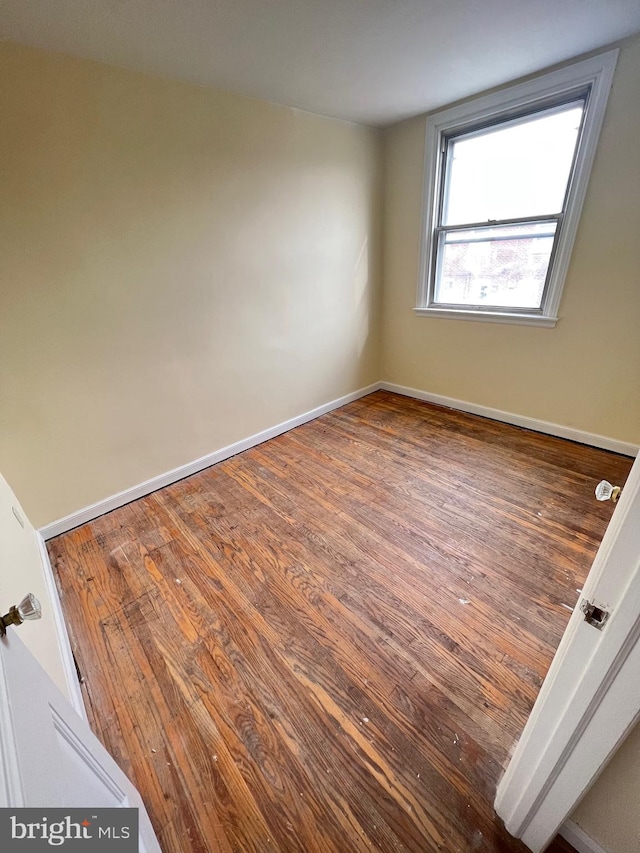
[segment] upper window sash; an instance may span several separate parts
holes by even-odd
[[[590,92],[590,86],[560,99],[555,98],[547,105],[538,105],[533,109],[529,109],[513,118],[501,117],[494,121],[485,121],[478,127],[450,132],[443,136],[440,157],[440,190],[438,202],[438,222],[441,227],[450,227],[466,225],[466,222],[447,222],[445,226],[442,222],[444,213],[445,201],[448,192],[454,145],[459,142],[469,140],[479,136],[483,136],[494,130],[502,130],[524,125],[536,119],[550,117],[574,105],[581,108],[582,115],[573,158],[569,171],[567,183],[562,203],[557,210],[549,210],[546,214],[558,214],[564,211],[570,186],[575,170],[577,152],[581,143]],[[527,216],[492,220],[488,220],[483,224],[499,222],[514,222],[519,220],[538,219],[540,214]]]
[[[456,316],[466,319],[494,319],[500,322],[527,322],[548,326],[555,325],[561,293],[575,237],[618,54],[616,49],[488,95],[481,96],[466,103],[434,113],[427,117],[425,155],[425,177],[420,265],[416,312],[430,316]],[[442,225],[441,219],[447,160],[454,140],[487,132],[492,125],[508,126],[534,118],[532,114],[563,108],[575,101],[585,101],[581,125],[562,210],[542,216],[494,222],[463,223]],[[489,227],[518,222],[538,222],[548,217],[557,222],[554,245],[540,309],[505,309],[488,306],[434,305],[432,287],[435,280],[438,244],[444,231]]]

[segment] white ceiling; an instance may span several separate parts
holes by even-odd
[[[229,90],[327,115],[382,126],[453,101],[609,43],[640,30],[640,3],[636,0],[0,0],[0,35],[4,38],[143,71]]]

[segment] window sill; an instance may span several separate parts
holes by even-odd
[[[554,328],[559,318],[532,314],[511,313],[470,310],[445,309],[429,307],[417,307],[413,310],[418,316],[431,317],[437,317],[447,319],[466,320],[499,323],[536,326],[546,328]]]

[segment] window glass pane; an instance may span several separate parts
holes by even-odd
[[[434,300],[436,304],[506,308],[540,309],[556,228],[556,221],[501,227],[485,227],[477,229],[450,231],[441,234],[438,251],[439,261]]]
[[[560,108],[545,111],[523,121],[452,140],[449,144],[449,158],[447,168],[442,224],[449,225],[538,216],[559,213],[562,209],[585,102],[579,101]]]

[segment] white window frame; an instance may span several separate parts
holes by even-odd
[[[619,51],[609,51],[465,103],[439,111],[428,116],[426,126],[423,210],[417,303],[415,311],[420,316],[487,321],[553,327],[557,323],[560,299],[576,235]],[[561,220],[541,309],[536,310],[482,309],[475,306],[441,307],[433,303],[433,275],[437,242],[435,238],[442,174],[440,166],[442,147],[448,135],[506,119],[530,110],[543,109],[546,103],[583,91],[589,89],[572,177],[567,193],[564,215]]]

